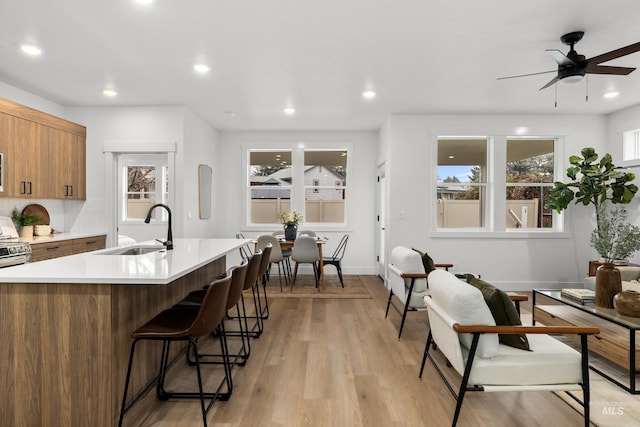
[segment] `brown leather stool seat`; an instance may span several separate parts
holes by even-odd
[[[224,377],[214,392],[204,392],[198,349],[198,338],[213,332],[223,320],[230,287],[233,275],[229,274],[223,279],[218,280],[212,283],[207,290],[201,304],[198,308],[188,307],[168,309],[160,313],[132,333],[132,342],[119,420],[121,427],[125,413],[146,393],[141,393],[128,404],[126,399],[129,385],[136,344],[141,340],[152,340],[163,341],[161,360],[157,383],[157,397],[162,400],[167,400],[173,398],[200,398],[204,426],[207,426],[206,416],[216,399],[218,399],[225,384],[230,388],[230,379],[226,369]],[[170,392],[166,390],[164,384],[169,363],[170,343],[175,341],[186,341],[193,350],[198,384],[198,392]],[[224,355],[227,350],[221,336],[220,343]],[[208,405],[205,399],[210,399]]]

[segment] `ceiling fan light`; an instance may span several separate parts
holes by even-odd
[[[572,84],[581,82],[584,76],[582,75],[574,75],[572,76],[568,76],[564,78],[561,80],[562,82]]]

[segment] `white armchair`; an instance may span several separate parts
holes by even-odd
[[[385,318],[387,318],[391,305],[402,316],[398,338],[400,339],[408,311],[423,311],[426,309],[424,301],[424,296],[428,294],[427,277],[422,260],[419,254],[415,250],[401,246],[396,246],[391,253],[387,273],[388,279],[387,286],[390,292],[385,314]],[[403,305],[402,310],[395,305],[392,300],[394,295],[398,298]],[[436,267],[449,269],[453,264],[435,264]]]
[[[523,391],[558,390],[583,392],[584,425],[589,426],[589,377],[587,335],[599,333],[599,329],[594,327],[497,326],[480,290],[460,280],[446,271],[436,270],[429,274],[430,295],[424,297],[428,310],[430,327],[419,376],[422,377],[426,360],[429,359],[431,363],[457,401],[452,426],[456,425],[465,393],[469,391]],[[437,344],[437,348],[462,378],[457,394],[448,381],[430,350],[433,344]],[[499,342],[498,334],[526,334],[531,351],[509,347]],[[581,339],[581,352],[576,351],[548,334],[579,334]]]

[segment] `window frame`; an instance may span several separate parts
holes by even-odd
[[[120,184],[119,198],[118,221],[119,224],[136,224],[144,221],[144,218],[129,218],[127,209],[128,197],[128,168],[132,166],[154,166],[156,169],[156,183],[155,187],[156,203],[169,204],[170,194],[170,174],[168,169],[170,160],[168,155],[157,153],[127,153],[120,155],[118,162],[118,177]],[[164,210],[156,210],[156,216],[152,221],[163,223],[168,221],[168,213]]]
[[[243,160],[243,199],[242,214],[243,222],[241,228],[246,231],[259,230],[278,230],[283,226],[279,222],[267,223],[251,223],[250,153],[254,151],[291,151],[292,182],[290,196],[291,210],[305,214],[305,191],[307,187],[304,182],[304,151],[347,151],[347,178],[353,173],[353,159],[354,143],[350,141],[313,141],[309,142],[291,141],[274,142],[246,142],[242,144]],[[303,219],[304,225],[320,231],[343,231],[349,229],[350,192],[349,185],[340,188],[345,191],[344,216],[344,222],[337,223],[308,222]],[[319,185],[318,189],[325,188]]]
[[[485,212],[485,226],[481,228],[460,228],[456,229],[438,228],[435,207],[428,212],[429,221],[428,236],[435,238],[492,238],[569,238],[570,234],[565,229],[563,213],[553,212],[553,228],[506,228],[506,190],[507,186],[506,177],[506,144],[508,139],[554,139],[554,181],[564,181],[564,157],[565,137],[562,133],[549,134],[541,132],[533,134],[504,133],[496,128],[489,132],[485,131],[465,132],[433,129],[434,133],[429,137],[430,147],[431,164],[434,171],[430,188],[431,200],[436,200],[437,196],[438,176],[438,139],[444,137],[470,138],[486,135],[488,139],[487,168],[488,172],[486,179],[487,190]]]

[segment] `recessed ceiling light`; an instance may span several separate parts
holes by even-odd
[[[610,91],[612,92],[608,92],[603,95],[604,98],[611,99],[616,98],[619,94],[619,92],[615,91]]]
[[[201,74],[203,74],[209,72],[211,68],[208,65],[200,63],[199,64],[195,64],[193,68],[195,71]]]
[[[362,96],[366,99],[371,99],[375,98],[376,94],[376,92],[372,90],[367,90],[362,93]]]
[[[292,115],[296,112],[295,108],[291,107],[286,107],[284,110],[284,114],[288,115]]]
[[[35,45],[31,44],[22,44],[20,47],[21,51],[26,55],[34,57],[42,55],[44,51],[39,47]]]
[[[113,89],[107,88],[109,89],[104,89],[102,93],[103,93],[104,96],[109,97],[113,97],[117,96],[117,92]]]
[[[448,157],[449,159],[453,159],[456,157],[453,155],[449,155]]]
[[[154,3],[155,0],[135,0],[136,3],[141,4],[147,5],[150,4]]]

